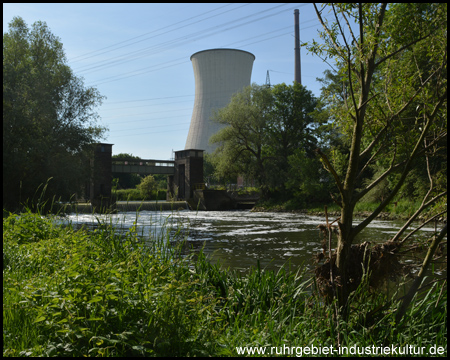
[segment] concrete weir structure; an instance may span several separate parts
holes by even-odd
[[[205,150],[206,153],[212,153],[217,146],[209,144],[209,138],[224,126],[211,120],[215,110],[225,107],[230,102],[232,95],[240,91],[245,87],[250,85],[252,69],[255,56],[249,52],[241,50],[233,49],[218,48],[196,52],[191,57],[195,79],[195,96],[194,107],[187,139],[185,149],[198,149]]]

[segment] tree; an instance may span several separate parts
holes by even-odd
[[[89,171],[88,162],[90,146],[101,138],[105,129],[95,124],[98,117],[93,108],[101,104],[103,98],[95,88],[85,87],[81,78],[75,76],[67,63],[62,44],[56,36],[52,34],[45,23],[38,21],[29,29],[21,17],[15,17],[9,25],[9,31],[3,35],[3,203],[5,208],[17,208],[20,203],[32,199],[39,186],[46,183],[51,178],[47,187],[47,199],[56,196],[67,200],[84,186]]]
[[[289,158],[299,151],[305,151],[307,156],[311,156],[317,142],[314,135],[317,123],[311,114],[316,109],[317,101],[310,91],[298,83],[289,86],[283,83],[270,88],[254,84],[234,96],[228,106],[218,111],[214,120],[229,126],[224,128],[212,137],[210,141],[221,144],[213,155],[217,174],[221,177],[243,175],[250,179],[254,179],[259,183],[264,196],[268,196],[270,190],[279,189],[283,194],[291,177]]]
[[[149,175],[144,178],[143,178],[141,182],[137,187],[140,192],[142,197],[145,199],[150,199],[152,195],[152,192],[157,189],[157,184],[153,176]]]
[[[317,146],[317,140],[313,133],[319,124],[312,115],[317,105],[317,100],[312,93],[299,83],[295,82],[289,86],[283,83],[275,85],[272,90],[273,98],[273,106],[266,131],[267,145],[264,152],[269,156],[271,175],[270,186],[281,186],[283,193],[286,185],[289,180],[290,170],[289,158],[300,151],[304,152],[307,156],[312,157],[313,151]]]
[[[219,183],[220,179],[217,178],[215,172],[214,164],[212,159],[212,155],[204,152],[203,157],[203,182],[208,186],[212,185],[216,185]]]
[[[210,142],[220,144],[214,153],[216,171],[218,178],[229,177],[235,177],[242,175],[257,180],[263,189],[267,186],[267,162],[268,158],[263,152],[263,147],[266,143],[265,139],[268,120],[272,106],[273,100],[270,88],[253,84],[241,92],[234,95],[230,103],[226,107],[219,110],[215,115],[214,119],[219,123],[227,126],[222,129],[211,137]]]
[[[288,161],[289,166],[287,180],[285,184],[287,189],[292,193],[289,194],[290,199],[294,198],[298,206],[305,208],[308,204],[323,203],[327,203],[331,201],[329,194],[332,181],[328,174],[323,168],[317,158],[312,157],[307,154],[306,150],[300,149],[296,149],[293,154],[289,156]]]
[[[142,177],[138,174],[120,173],[112,173],[113,177],[118,179],[118,186],[123,189],[135,188],[142,181]],[[125,153],[121,153],[119,154],[111,156],[113,160],[130,159],[134,159],[138,160],[141,158],[137,156],[133,156],[132,154]]]
[[[345,88],[344,97],[329,104],[340,131],[348,141],[348,156],[344,173],[341,177],[323,151],[317,150],[327,170],[333,175],[339,193],[335,200],[341,208],[336,256],[336,264],[341,285],[337,290],[339,303],[345,310],[349,293],[349,270],[351,246],[356,236],[394,199],[421,157],[429,157],[446,150],[447,58],[447,4],[391,4],[388,9],[387,4],[351,4],[330,4],[334,20],[331,25],[322,17],[323,10],[314,5],[317,15],[324,29],[320,34],[325,43],[321,44],[314,41],[308,46],[308,50],[326,60],[334,59]],[[353,213],[356,203],[389,176],[394,182],[390,191],[371,214],[357,226],[353,226]],[[445,189],[436,191],[430,173],[430,190],[420,211],[447,194]],[[371,182],[361,187],[360,181],[375,163],[384,170]]]

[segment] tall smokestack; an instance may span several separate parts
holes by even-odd
[[[294,81],[299,83],[300,85],[301,83],[301,75],[300,54],[300,46],[299,15],[299,10],[295,8],[294,12],[295,22],[295,79]]]

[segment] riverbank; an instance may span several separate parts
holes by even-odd
[[[296,213],[317,216],[325,216],[324,205],[322,209],[317,206],[313,206],[309,208],[301,208],[303,209],[293,208],[288,201],[287,203],[275,204],[265,203],[256,205],[251,211],[258,212],[281,212]],[[388,211],[382,212],[375,218],[379,220],[408,220],[417,209],[418,205],[413,203],[406,203],[399,206],[386,207]],[[354,218],[367,218],[375,209],[377,204],[373,204],[369,203],[360,205],[361,210],[357,208],[354,213]],[[340,217],[340,210],[336,204],[327,204],[327,214],[334,219]],[[417,217],[418,222],[427,220],[426,215],[422,214]],[[437,222],[445,222],[447,218],[444,215],[436,219]]]
[[[424,346],[423,356],[433,355],[427,352],[433,346],[447,348],[447,290],[438,283],[425,290],[426,296],[414,301],[400,324],[395,324],[396,302],[388,303],[381,293],[361,287],[350,300],[351,313],[347,320],[334,317],[334,306],[325,306],[319,295],[311,289],[313,281],[300,269],[296,273],[283,268],[278,271],[263,271],[259,265],[244,275],[211,264],[201,251],[184,256],[181,251],[183,240],[182,232],[170,231],[149,235],[145,245],[132,228],[123,236],[105,221],[93,231],[58,225],[50,218],[27,212],[19,216],[13,215],[3,219],[3,356],[229,356],[257,354],[297,355],[307,344],[319,347],[341,346],[362,348],[407,344],[414,347]]]
[[[188,209],[187,201],[165,201],[161,200],[147,201],[141,200],[143,201],[117,201],[115,206],[115,210],[120,212],[137,211],[158,211],[175,210],[173,211]],[[59,213],[63,213],[92,214],[93,211],[91,203],[70,203],[66,204],[54,204],[54,212]]]
[[[296,213],[315,216],[321,216],[325,217],[325,211],[310,210],[306,209],[296,210],[289,210],[281,206],[277,207],[254,206],[251,211],[258,212],[281,212]],[[407,217],[398,214],[394,214],[386,212],[382,212],[375,218],[381,220],[392,220],[407,219]],[[365,218],[370,215],[370,211],[359,211],[354,213],[355,218]],[[340,211],[327,211],[329,217],[336,218],[340,217]]]

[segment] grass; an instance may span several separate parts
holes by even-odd
[[[266,271],[258,266],[245,275],[210,264],[203,253],[184,255],[181,250],[184,235],[177,229],[169,229],[147,239],[145,247],[134,228],[124,235],[119,235],[111,225],[102,222],[94,232],[55,224],[52,218],[28,212],[17,215],[11,214],[3,220],[3,356],[237,356],[236,347],[326,346],[380,346],[385,345],[444,346],[446,355],[447,333],[447,289],[436,283],[415,300],[400,325],[394,322],[397,303],[387,304],[386,298],[380,293],[371,294],[364,283],[352,296],[350,317],[345,321],[336,317],[334,306],[325,305],[313,289],[313,281],[301,271],[296,273],[285,267],[276,272]]]

